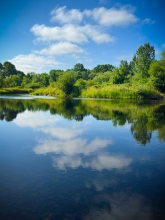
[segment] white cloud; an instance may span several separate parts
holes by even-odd
[[[85,10],[84,13],[87,17],[91,17],[97,22],[101,25],[106,26],[127,26],[133,23],[137,22],[138,18],[134,15],[133,14],[131,9],[130,11],[130,8],[123,7],[119,9],[111,8],[109,9],[102,7],[98,8],[96,8],[92,10]]]
[[[65,25],[61,27],[55,26],[57,27],[48,27],[44,25],[40,25],[36,24],[31,28],[31,32],[37,37],[36,41],[43,41],[47,42],[52,41],[64,41],[78,43],[84,43],[89,41],[89,39],[92,39],[94,42],[99,43],[110,42],[114,41],[114,38],[109,35],[110,34],[102,33],[102,30],[100,30],[100,27],[91,25],[79,26],[71,24]]]
[[[147,18],[141,21],[143,22],[141,23],[146,24],[155,24],[155,21],[150,19],[151,18]]]
[[[24,55],[20,54],[21,55],[18,55],[9,61],[15,65],[17,69],[23,71],[25,73],[31,72],[35,72],[37,73],[46,71],[57,66],[59,66],[60,63],[59,63],[55,60],[52,58],[41,56],[40,56],[33,54]]]
[[[60,43],[50,45],[48,48],[45,48],[39,51],[34,51],[35,53],[45,55],[59,55],[63,54],[78,53],[82,53],[83,51],[83,49],[82,49],[76,45],[69,42],[58,42]]]
[[[73,42],[77,43],[88,42],[88,40],[85,34],[80,30],[82,29],[77,26],[71,25],[66,25],[62,27],[48,27],[44,25],[40,25],[36,24],[31,29],[32,33],[36,36],[38,41],[64,41]]]
[[[64,24],[69,24],[78,23],[84,20],[85,22],[85,18],[93,18],[95,22],[99,23],[100,25],[111,26],[126,26],[133,23],[137,22],[138,18],[133,14],[134,8],[131,6],[126,5],[118,9],[114,8],[115,7],[109,9],[104,7],[94,8],[96,9],[90,10],[85,10],[81,12],[80,11],[76,9],[66,10],[66,6],[54,9],[51,13],[52,16],[51,21],[57,21]],[[105,4],[107,0],[100,0],[100,4]]]
[[[82,27],[82,31],[90,38],[95,42],[99,44],[102,43],[106,43],[115,41],[115,38],[110,36],[110,35],[105,33],[101,33],[101,30],[99,30],[99,27],[95,27],[90,25],[84,25],[86,26]]]
[[[75,23],[73,22],[77,23],[82,21],[83,15],[80,11],[76,9],[66,10],[66,6],[63,7],[57,8],[55,8],[55,9],[51,11],[51,15],[52,15],[51,21],[55,22],[57,21],[61,23]]]

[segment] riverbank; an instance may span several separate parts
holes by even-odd
[[[155,88],[144,85],[139,85],[135,86],[129,85],[122,84],[124,85],[117,85],[107,86],[102,88],[90,87],[86,89],[79,91],[79,95],[75,95],[75,93],[71,93],[69,97],[73,98],[77,97],[84,98],[93,98],[114,99],[122,99],[149,100],[160,100],[165,98],[165,94],[161,93],[157,90]],[[57,88],[49,87],[45,87],[47,88],[42,88],[34,90],[33,89],[17,88],[10,88],[0,89],[0,94],[25,94],[38,95],[51,96],[62,97],[66,97],[65,93],[61,90]],[[78,91],[79,88],[75,87],[75,91],[76,89]]]
[[[161,93],[157,90],[152,87],[151,87],[144,85],[139,85],[135,86],[129,85],[130,86],[122,84],[124,85],[116,85],[108,86],[101,88],[90,87],[86,89],[81,90],[78,97],[83,98],[95,98],[114,99],[140,99],[160,100],[165,98],[165,94]],[[47,87],[48,88],[43,88],[35,90],[32,94],[35,95],[47,95],[54,96],[65,97],[65,93],[57,88]],[[77,97],[73,92],[70,96],[71,97]],[[78,90],[80,88],[75,88],[76,91],[76,89]]]
[[[2,95],[17,94],[29,94],[33,92],[33,89],[19,88],[15,87],[17,88],[4,88],[0,89],[0,94]]]

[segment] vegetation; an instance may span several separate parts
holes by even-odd
[[[87,69],[80,63],[75,64],[73,68],[65,71],[61,70],[50,70],[49,74],[45,73],[36,73],[32,72],[25,75],[24,73],[16,69],[14,65],[7,61],[3,63],[0,63],[0,94],[11,93],[14,91],[22,93],[22,91],[30,92],[36,95],[47,95],[63,97],[79,97],[121,99],[163,99],[165,92],[165,51],[162,51],[160,60],[156,60],[154,47],[147,43],[140,46],[134,55],[131,62],[122,59],[118,68],[110,64],[106,64],[98,65],[91,70]]]

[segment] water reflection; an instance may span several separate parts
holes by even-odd
[[[17,118],[17,114],[21,113],[27,110],[32,112],[37,111],[50,111],[51,114],[56,115],[60,115],[67,119],[72,120],[81,121],[87,116],[91,115],[98,120],[111,120],[114,126],[123,126],[127,123],[131,124],[131,128],[130,130],[133,136],[138,143],[145,146],[152,139],[152,135],[153,131],[158,131],[158,137],[161,141],[165,141],[165,104],[162,102],[142,102],[138,103],[134,101],[122,100],[59,100],[61,99],[49,100],[40,99],[32,100],[20,100],[0,99],[0,120],[12,121]],[[65,138],[69,135],[73,135],[69,131],[65,132],[62,128],[58,130],[50,130],[50,128],[44,128],[46,133],[51,133],[57,135],[57,133]],[[29,115],[24,115],[21,123],[27,125],[28,121],[28,118],[36,117],[29,113]],[[35,124],[45,122],[45,118],[38,118],[29,122]],[[47,121],[48,124],[52,122]],[[79,132],[75,130],[74,133]],[[65,133],[65,136],[62,134]]]
[[[165,199],[165,193],[164,189],[165,179],[165,166],[164,161],[165,153],[165,149],[163,145],[165,140],[165,104],[162,102],[148,102],[140,103],[128,101],[78,100],[11,100],[0,99],[0,113],[2,122],[1,137],[0,172],[1,177],[0,188],[0,219],[21,219],[28,220],[32,219],[57,220],[105,220],[109,219],[116,220],[120,219],[127,220],[137,219],[141,220],[164,219],[165,213],[164,209]],[[139,147],[139,144],[147,147],[148,148]],[[8,131],[8,136],[6,136],[4,131]],[[29,144],[27,148],[25,138]]]
[[[146,200],[146,198],[138,194],[131,194],[129,195],[124,192],[117,192],[119,193],[107,194],[102,194],[95,197],[95,202],[96,204],[90,209],[89,214],[83,219],[86,220],[109,220],[107,219],[114,220],[120,219],[125,220],[129,220],[133,219],[142,220],[150,220],[154,219],[152,213],[150,202]]]

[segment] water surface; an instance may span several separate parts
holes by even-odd
[[[0,219],[4,220],[9,219],[68,220],[110,220],[129,220],[136,219],[143,220],[165,219],[165,106],[165,102],[155,101],[140,102],[124,100],[83,100],[35,99],[23,97],[14,97],[5,99],[4,97],[0,99]]]

